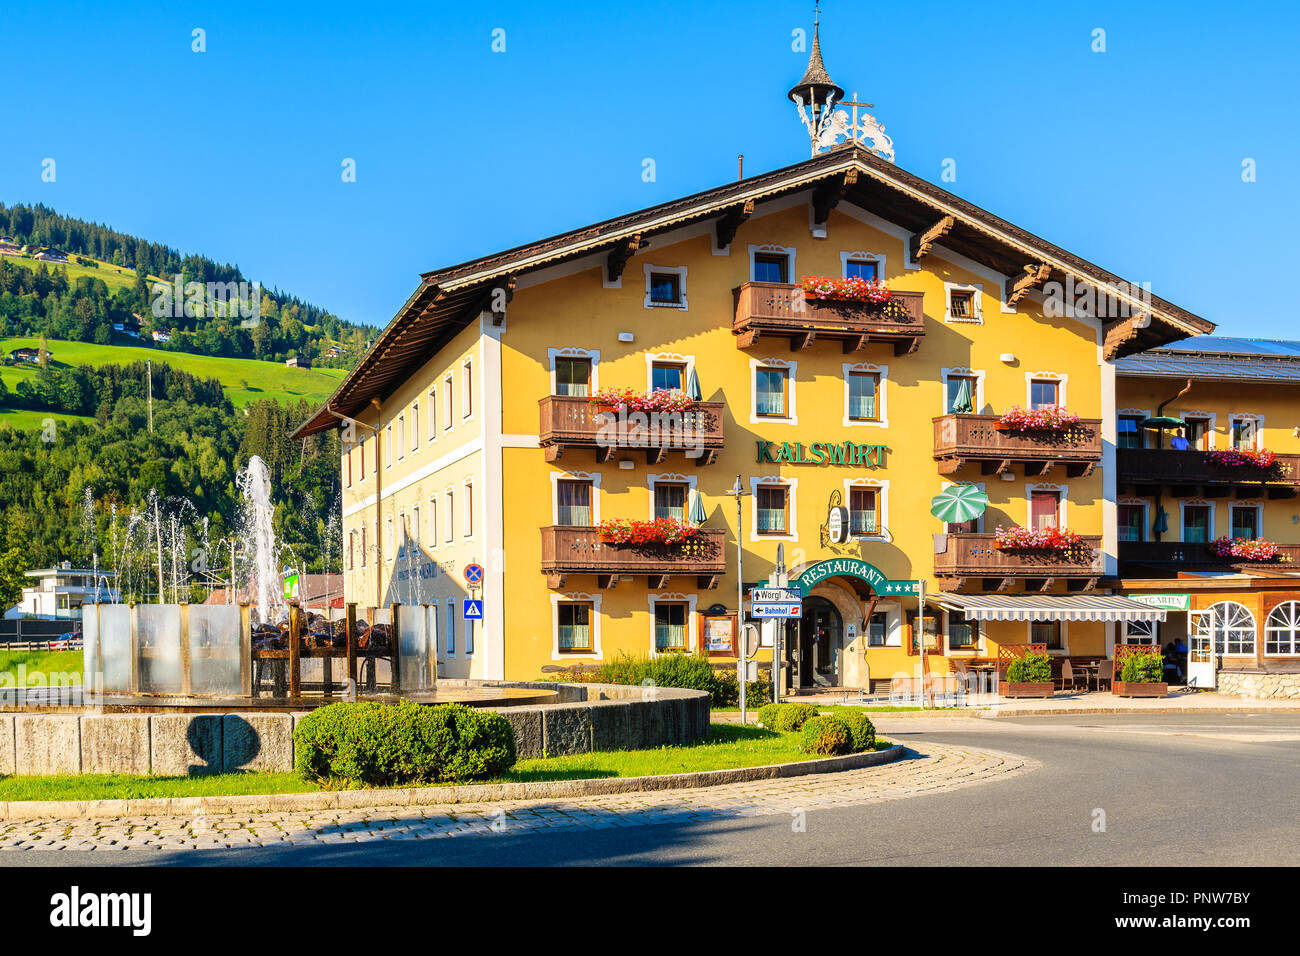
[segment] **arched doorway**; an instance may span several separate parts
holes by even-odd
[[[802,616],[798,623],[797,650],[797,686],[804,688],[819,686],[839,686],[842,658],[843,619],[832,601],[818,595],[804,598]]]

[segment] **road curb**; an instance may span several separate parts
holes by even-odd
[[[350,790],[287,794],[65,801],[16,801],[0,804],[0,821],[19,821],[131,816],[187,816],[211,814],[346,810],[376,807],[438,805],[595,796],[621,793],[702,788],[741,782],[839,772],[891,763],[903,757],[907,748],[897,744],[887,749],[793,763],[654,776],[385,789]]]
[[[992,719],[1004,717],[1047,716],[1103,715],[1107,714],[1130,715],[1202,715],[1291,713],[1300,712],[1300,706],[1271,706],[1258,708],[1240,707],[1164,707],[1114,707],[1072,708],[1068,710],[1034,709],[1001,710],[996,708],[983,712],[982,716]]]

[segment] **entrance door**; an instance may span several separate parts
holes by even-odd
[[[1212,611],[1190,611],[1187,662],[1187,683],[1189,687],[1210,688],[1215,687],[1214,650],[1212,632]]]
[[[839,686],[842,636],[842,620],[834,605],[824,598],[808,597],[803,600],[803,614],[799,626],[799,687]]]

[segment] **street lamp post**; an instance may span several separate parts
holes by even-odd
[[[741,476],[737,474],[733,488],[727,494],[735,497],[737,508],[736,541],[737,569],[737,618],[736,633],[738,693],[741,721],[743,726],[747,721],[746,692],[747,688],[745,650],[743,603],[743,513],[742,497],[746,494],[741,481]]]

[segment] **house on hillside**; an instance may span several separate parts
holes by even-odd
[[[139,338],[140,334],[140,317],[132,313],[131,316],[120,322],[113,323],[113,331],[135,338]]]
[[[170,330],[154,330],[152,333],[152,338],[154,342],[170,342],[172,334]]]
[[[51,247],[41,248],[35,255],[34,258],[39,261],[52,262],[62,264],[67,264],[68,260],[68,254]]]
[[[310,361],[305,358],[295,356],[287,359],[285,363],[287,367],[294,368],[301,368],[305,369],[310,368]]]
[[[34,364],[38,364],[40,359],[40,349],[32,347],[22,347],[9,351],[9,357],[11,361],[17,363],[22,362]],[[47,352],[48,356],[52,357],[53,352]]]

